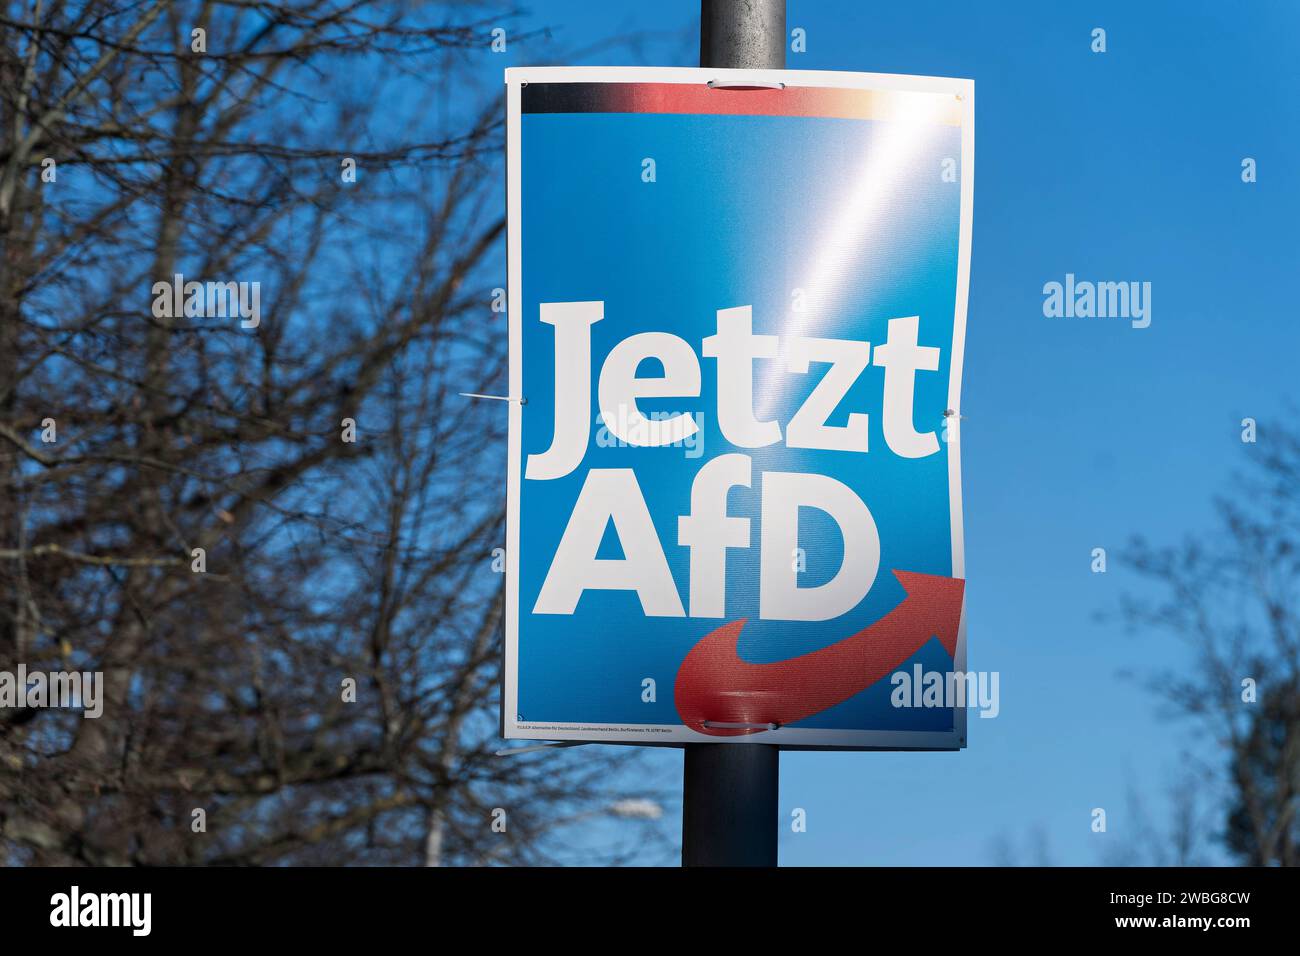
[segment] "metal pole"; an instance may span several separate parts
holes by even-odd
[[[779,751],[777,746],[753,743],[702,743],[685,745],[682,851],[682,866],[777,866]]]
[[[783,69],[785,65],[786,19],[785,0],[701,0],[700,67],[748,69]]]
[[[777,866],[779,747],[756,743],[716,744],[703,743],[684,746],[682,866]],[[785,0],[701,0],[700,67],[748,69],[784,69],[785,48]]]

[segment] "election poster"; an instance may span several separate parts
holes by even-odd
[[[511,360],[502,734],[508,738],[653,744],[763,742],[787,747],[957,749],[965,745],[966,638],[960,470],[960,393],[973,203],[973,83],[967,80],[857,73],[638,68],[528,68],[507,70],[508,313]]]

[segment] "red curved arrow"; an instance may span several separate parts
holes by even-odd
[[[732,728],[704,727],[704,723],[788,724],[828,709],[862,691],[899,667],[933,636],[937,636],[951,657],[955,655],[965,580],[896,570],[894,574],[906,590],[906,598],[884,617],[859,632],[818,650],[780,662],[753,664],[740,659],[736,648],[745,619],[724,624],[700,640],[689,652],[679,668],[675,683],[675,704],[684,724],[699,732],[720,737],[756,733],[762,728]]]

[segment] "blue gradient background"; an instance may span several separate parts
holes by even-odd
[[[868,453],[771,447],[743,450],[727,443],[716,423],[717,361],[701,355],[703,338],[716,332],[716,309],[751,304],[755,334],[802,333],[883,344],[889,318],[920,315],[919,344],[940,348],[940,368],[915,375],[914,421],[918,430],[941,432],[948,393],[957,264],[960,185],[940,177],[943,159],[960,157],[960,128],[927,126],[920,145],[887,166],[879,121],[789,117],[634,114],[524,114],[522,121],[523,454],[540,454],[550,446],[553,429],[554,330],[538,318],[542,302],[604,300],[605,318],[593,326],[588,453],[579,468],[561,479],[521,482],[519,713],[525,721],[680,724],[671,693],[677,669],[692,645],[726,620],[748,619],[738,651],[753,662],[777,661],[815,650],[860,630],[894,608],[905,595],[890,569],[952,575],[947,442],[923,459],[901,459],[885,444],[880,415],[884,368],[868,366],[827,422],[842,425],[851,411],[869,414]],[[635,591],[587,590],[572,616],[530,613],[581,488],[591,468],[633,468],[688,613],[689,549],[677,544],[677,516],[689,513],[691,482],[707,460],[732,451],[752,457],[753,487],[731,489],[728,513],[751,519],[751,547],[728,549],[726,619],[645,617]],[[820,623],[758,620],[760,501],[765,471],[826,474],[853,488],[873,515],[881,541],[881,568],[865,598],[849,613]],[[649,330],[679,335],[700,355],[701,396],[640,401],[643,413],[702,412],[703,455],[690,459],[681,447],[599,447],[595,441],[596,385],[604,356],[622,339]],[[827,254],[840,212],[866,176],[885,183],[898,201],[863,220],[845,245],[851,250],[834,293],[793,314],[790,290],[804,287]],[[791,726],[844,729],[950,730],[950,709],[893,708],[887,679],[833,708]],[[807,374],[788,373],[779,358],[754,360],[755,408],[785,426],[830,366],[813,362]],[[801,509],[799,543],[808,556],[800,587],[823,584],[840,568],[844,543],[832,518],[817,509]],[[933,637],[912,660],[946,672],[952,661]],[[599,557],[623,557],[611,522]],[[656,679],[657,701],[642,702],[642,679]],[[656,182],[643,182],[641,161],[655,159]],[[662,375],[662,363],[647,359],[639,374]]]

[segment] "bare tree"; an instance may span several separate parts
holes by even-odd
[[[1211,841],[1207,835],[1214,829],[1213,806],[1206,793],[1214,785],[1212,769],[1191,754],[1183,753],[1177,768],[1166,782],[1163,795],[1165,812],[1153,816],[1143,795],[1130,772],[1122,824],[1109,834],[1102,847],[1100,861],[1107,866],[1207,866],[1206,848]]]
[[[1216,500],[1222,526],[1215,532],[1173,547],[1155,547],[1139,540],[1131,553],[1134,567],[1158,586],[1159,599],[1125,601],[1124,613],[1130,624],[1139,629],[1165,631],[1182,641],[1191,652],[1191,668],[1169,670],[1156,676],[1150,686],[1172,704],[1176,713],[1197,722],[1198,734],[1222,748],[1215,795],[1223,808],[1221,837],[1229,851],[1249,865],[1297,865],[1300,836],[1300,589],[1300,436],[1280,425],[1260,429],[1257,441],[1241,445],[1252,464],[1233,492]]]
[[[635,847],[672,848],[653,818],[596,830],[605,838],[574,840],[573,825],[655,815],[625,812],[630,800],[666,799],[623,772],[636,751],[598,747],[495,758],[503,600],[492,551],[503,544],[505,407],[457,395],[505,390],[505,317],[490,307],[503,275],[500,66],[479,69],[497,25],[517,33],[515,19],[494,6],[341,0],[167,2],[38,0],[5,8],[0,31],[0,667],[104,672],[104,717],[43,708],[0,710],[0,858],[19,863],[530,863],[569,859],[624,860]]]

